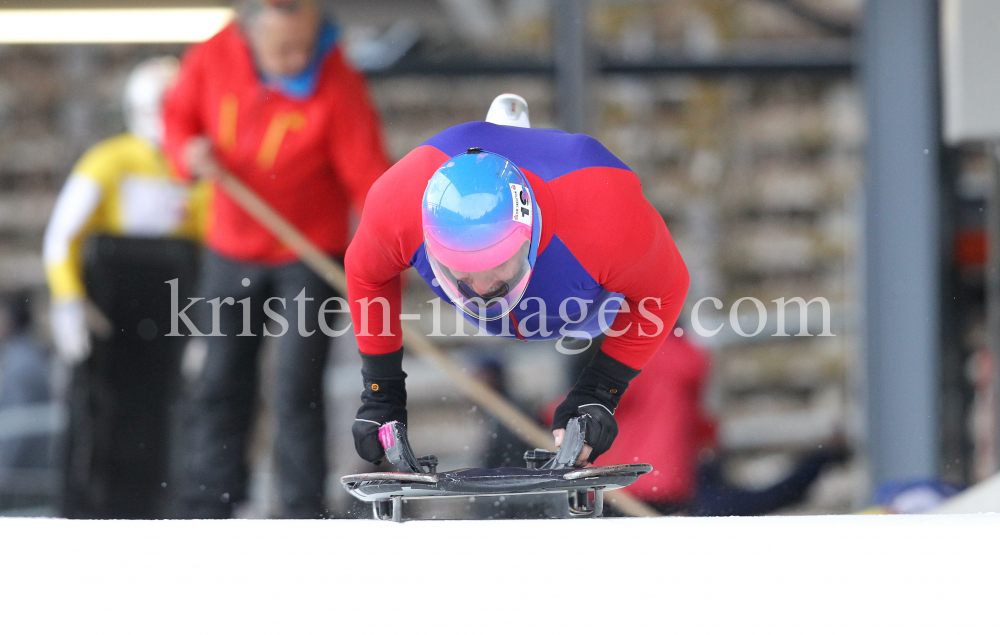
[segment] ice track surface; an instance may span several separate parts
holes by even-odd
[[[1000,571],[1000,514],[975,515],[621,519],[512,521],[414,521],[401,524],[373,521],[73,521],[49,519],[0,519],[0,632],[5,633],[495,633],[661,633],[941,633],[996,632]]]

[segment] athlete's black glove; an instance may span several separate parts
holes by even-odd
[[[565,429],[570,419],[584,414],[589,415],[585,432],[585,441],[593,449],[587,460],[591,462],[610,448],[618,433],[617,423],[613,415],[621,398],[629,384],[640,372],[616,360],[603,352],[599,352],[582,373],[576,384],[567,397],[557,408],[554,414],[552,429]]]
[[[361,458],[378,465],[385,455],[378,433],[380,426],[391,421],[397,421],[405,426],[407,421],[405,380],[406,376],[402,369],[403,349],[393,353],[378,355],[361,354],[364,389],[361,395],[362,403],[352,428],[356,449]]]

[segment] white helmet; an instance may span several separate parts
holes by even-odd
[[[124,94],[124,108],[126,123],[130,132],[157,146],[161,145],[163,136],[162,103],[165,95],[176,79],[179,69],[179,61],[173,57],[159,57],[147,60],[139,64],[131,73],[126,83]]]
[[[512,93],[504,93],[495,98],[488,111],[486,121],[494,124],[530,128],[527,100],[520,96]]]

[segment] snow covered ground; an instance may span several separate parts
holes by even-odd
[[[0,633],[551,633],[555,632],[646,633],[938,633],[995,632],[1000,581],[1000,514],[939,516],[867,516],[486,521],[417,521],[400,524],[372,521],[73,521],[50,519],[0,519]]]

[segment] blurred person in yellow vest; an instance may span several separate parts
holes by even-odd
[[[43,254],[53,303],[51,316],[53,340],[60,358],[71,365],[89,356],[91,345],[85,317],[86,292],[83,271],[83,251],[87,238],[96,234],[123,236],[199,238],[203,232],[206,190],[202,187],[191,190],[173,176],[161,148],[163,128],[160,105],[178,70],[178,61],[165,56],[143,62],[130,75],[125,89],[124,106],[129,131],[94,145],[76,164],[59,197],[45,235]]]
[[[70,517],[107,518],[153,518],[163,514],[168,470],[168,414],[178,379],[183,346],[182,338],[168,338],[171,280],[183,291],[194,287],[199,241],[204,232],[207,188],[187,186],[174,176],[161,149],[163,130],[161,109],[164,97],[176,79],[179,63],[172,57],[144,60],[129,75],[124,92],[124,111],[128,131],[95,145],[78,161],[59,196],[44,238],[43,254],[52,300],[50,317],[53,340],[59,359],[72,370],[67,394],[70,422],[67,448],[64,511]]]

